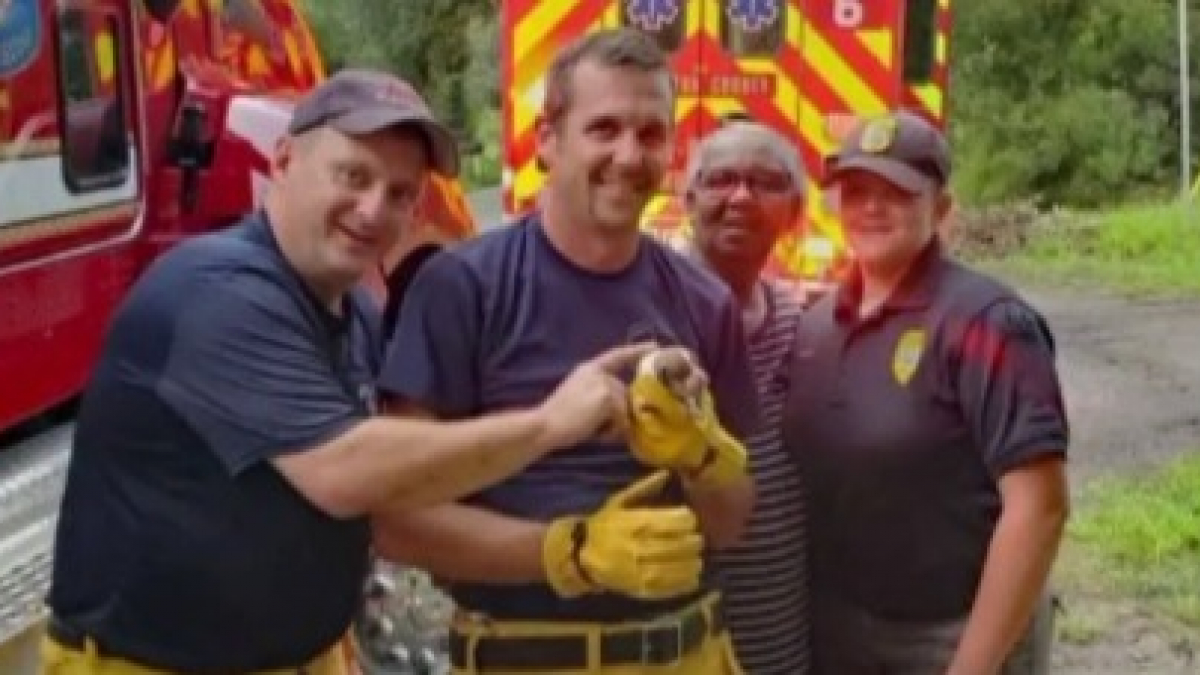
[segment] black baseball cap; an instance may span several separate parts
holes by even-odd
[[[842,171],[853,169],[865,170],[877,174],[903,189],[913,193],[944,186],[950,178],[951,160],[948,142],[942,132],[923,117],[909,111],[902,110],[864,120],[845,138],[839,148],[825,160],[825,183],[833,182]]]
[[[373,133],[396,125],[411,125],[421,130],[427,138],[434,170],[448,177],[457,177],[459,170],[459,155],[455,138],[448,128],[436,119],[425,101],[408,82],[385,72],[360,69],[346,69],[337,72],[323,81],[298,102],[287,132],[293,135],[328,126],[348,135],[355,136]]]

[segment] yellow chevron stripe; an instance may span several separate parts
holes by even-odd
[[[865,111],[878,111],[888,108],[886,103],[846,62],[819,33],[810,30],[805,37],[805,56],[815,67],[829,86],[844,100],[850,103],[852,107]]]
[[[548,51],[543,48],[542,52],[531,52],[524,61],[519,62],[514,75],[514,81],[510,84],[514,90],[520,92],[526,92],[542,79],[552,57]]]
[[[940,87],[935,84],[911,88],[915,95],[927,109],[939,116],[943,115],[943,93]]]
[[[513,179],[513,193],[519,201],[532,196],[539,190],[543,180],[543,176],[537,168],[534,161],[528,161],[516,173]]]
[[[513,111],[514,136],[522,135],[529,129],[533,127],[536,117],[540,110],[543,95],[542,88],[544,83],[544,79],[539,79],[534,85],[522,91],[513,91],[508,93]]]
[[[573,8],[573,3],[553,0],[534,3],[530,12],[516,22],[513,33],[514,59],[517,64],[523,64],[527,59],[531,51],[537,47],[548,33],[555,28]]]
[[[826,132],[824,114],[820,111],[806,98],[802,101],[799,114],[801,135],[806,140],[823,155],[831,151],[833,142]]]
[[[719,19],[722,8],[719,0],[702,0],[690,4],[701,6],[699,11],[692,10],[687,13],[686,33],[689,37],[700,31],[707,33],[712,36],[719,36]]]
[[[620,25],[620,3],[609,3],[603,15],[603,25],[606,27],[616,27]]]
[[[895,47],[894,32],[890,29],[879,29],[881,30],[860,31],[856,32],[856,38],[879,62],[889,69],[894,68],[894,51]]]

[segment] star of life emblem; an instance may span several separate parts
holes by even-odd
[[[629,0],[627,4],[628,21],[635,27],[645,31],[656,32],[663,30],[678,18],[680,14],[680,0]]]
[[[774,25],[779,18],[782,10],[779,0],[730,0],[726,9],[728,17],[734,25],[745,32],[754,33],[759,33]]]

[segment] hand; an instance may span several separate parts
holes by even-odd
[[[615,376],[623,370],[630,369],[655,346],[651,343],[642,343],[617,347],[577,366],[537,410],[543,423],[545,447],[558,449],[567,448],[594,437],[602,432],[608,433],[626,428],[628,424],[628,408],[625,386]]]
[[[647,506],[662,490],[671,475],[665,471],[658,471],[634,483],[609,499],[599,511],[587,518],[569,517],[552,522],[543,541],[543,562],[549,583],[561,597],[570,598],[593,592],[612,591],[636,598],[648,600],[670,598],[694,591],[700,584],[703,543],[696,514],[687,506]]]
[[[746,470],[747,452],[743,445],[725,431],[717,417],[712,397],[707,388],[707,377],[684,350],[658,350],[641,359],[636,376],[629,389],[630,421],[629,437],[631,451],[641,461],[651,466],[678,470],[691,480],[718,483],[742,477]]]

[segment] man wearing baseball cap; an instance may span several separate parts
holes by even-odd
[[[636,345],[613,350],[575,368],[546,399],[527,408],[450,423],[372,416],[374,376],[380,355],[377,308],[356,284],[406,224],[430,170],[453,175],[459,165],[452,138],[409,85],[387,74],[354,70],[337,73],[301,100],[272,160],[272,187],[263,207],[226,231],[193,238],[165,254],[143,274],[114,318],[79,412],[59,525],[43,663],[46,675],[285,674],[332,675],[346,668],[336,647],[358,609],[369,560],[370,515],[452,501],[491,485],[551,452],[590,438],[623,414],[624,389],[610,373],[633,364],[648,348]]]
[[[798,333],[790,381],[797,383],[785,407],[784,439],[808,483],[814,654],[818,673],[853,675],[884,672],[977,675],[1046,673],[1050,663],[1051,611],[1046,585],[1069,507],[1065,473],[1068,426],[1055,365],[1053,337],[1043,318],[1014,291],[950,258],[937,232],[949,209],[950,152],[943,134],[921,116],[902,110],[864,121],[828,160],[825,176],[830,202],[840,217],[855,262],[851,276],[810,310]]]

